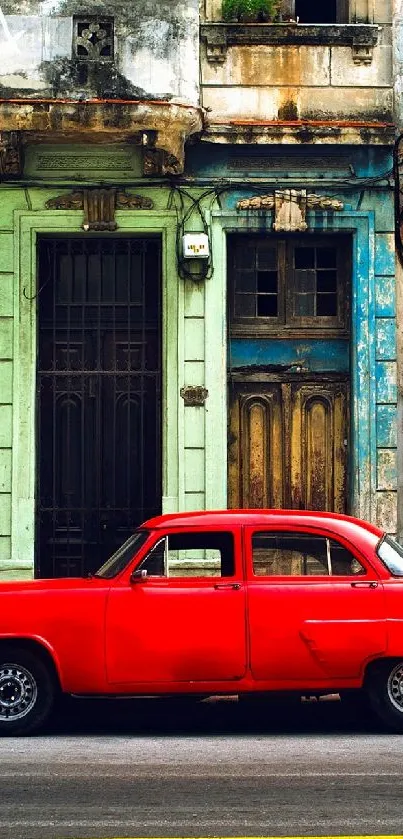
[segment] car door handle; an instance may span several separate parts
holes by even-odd
[[[369,588],[373,589],[378,587],[378,583],[375,581],[371,581],[369,582],[353,582],[352,581],[351,586],[355,588]]]
[[[227,584],[216,584],[214,585],[214,589],[218,590],[225,589],[229,589],[238,590],[242,587],[239,583],[229,584],[231,583]]]

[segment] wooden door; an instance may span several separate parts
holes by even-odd
[[[290,236],[233,234],[228,240],[229,410],[229,506],[234,507],[312,509],[347,512],[348,405],[350,382],[350,304],[351,240],[344,236]]]
[[[343,513],[347,508],[348,383],[344,380],[322,381],[308,381],[294,380],[270,382],[237,382],[232,384],[230,394],[229,445],[229,506],[233,508],[282,508],[328,510]]]

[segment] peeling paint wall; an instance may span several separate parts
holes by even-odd
[[[286,120],[305,119],[310,120],[343,119],[393,121],[392,76],[392,57],[390,44],[375,47],[372,65],[357,66],[348,47],[297,46],[283,47],[260,46],[230,47],[224,65],[215,66],[206,60],[206,52],[202,52],[202,91],[204,107],[211,109],[209,118],[213,123],[216,119]]]
[[[398,429],[397,452],[397,529],[399,540],[403,544],[403,265],[396,253],[395,265],[396,279],[397,346],[397,425]],[[399,136],[403,131],[403,0],[393,0],[392,4],[393,14],[393,44],[394,98],[396,132]]]
[[[74,2],[70,0],[46,0],[39,2],[3,2],[0,6],[0,47],[2,58],[0,73],[0,98],[30,97],[37,98],[57,97],[83,99],[91,98],[154,99],[175,99],[194,104],[198,104],[198,0],[154,3],[144,0],[140,3],[108,2]],[[83,73],[83,60],[78,60],[73,47],[74,19],[76,15],[100,20],[104,17],[114,17],[114,59],[109,61],[101,57],[87,62],[87,69]]]
[[[375,309],[376,319],[375,355],[376,375],[376,443],[377,449],[376,472],[376,520],[390,532],[396,533],[397,527],[396,513],[397,507],[397,413],[396,326],[396,309],[394,272],[394,233],[378,232],[375,239],[375,261],[376,295]]]

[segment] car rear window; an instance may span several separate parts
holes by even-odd
[[[341,544],[334,540],[321,535],[290,532],[258,532],[253,535],[252,544],[253,574],[257,576],[347,576],[367,573],[365,569],[353,554]]]
[[[377,554],[383,563],[393,576],[403,577],[403,549],[395,540],[388,536],[385,536],[379,544],[377,548]]]

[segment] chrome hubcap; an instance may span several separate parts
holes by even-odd
[[[37,689],[36,682],[32,674],[20,665],[10,664],[2,664],[0,667],[0,720],[5,721],[11,721],[21,719],[31,710],[35,703],[37,698]]]
[[[403,664],[398,664],[392,671],[388,679],[387,688],[389,698],[392,704],[399,712],[403,713]]]

